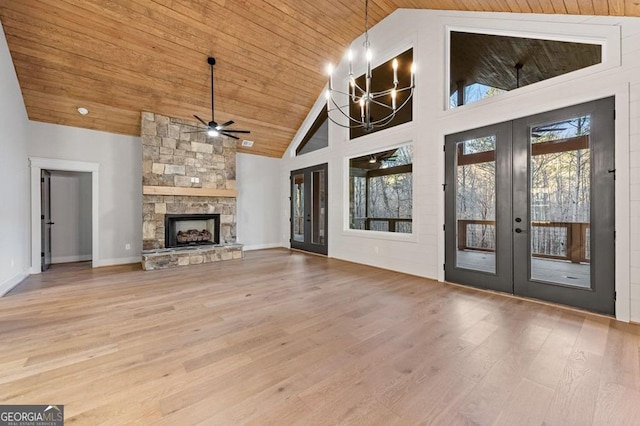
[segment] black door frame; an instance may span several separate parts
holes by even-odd
[[[446,136],[445,147],[445,280],[554,302],[612,315],[615,314],[615,133],[614,117],[615,97],[602,99]],[[591,239],[590,288],[567,286],[531,279],[531,247],[527,231],[516,233],[516,229],[530,223],[529,209],[531,205],[529,183],[531,178],[529,169],[530,145],[529,137],[531,128],[543,123],[547,123],[581,115],[591,115],[590,147],[591,151]],[[456,205],[456,144],[463,141],[496,134],[496,170],[501,170],[496,176],[496,274],[456,267],[457,242]],[[522,155],[525,144],[528,154]],[[522,221],[515,223],[515,216]]]
[[[324,163],[300,169],[291,171],[290,176],[290,242],[291,248],[302,250],[325,255],[328,255],[328,163]],[[321,190],[315,183],[312,175],[316,172],[323,172],[324,174],[324,206],[324,220],[323,224],[324,234],[322,237],[322,244],[314,243],[312,239],[313,232],[312,223],[313,195],[314,191]],[[297,241],[294,237],[294,176],[302,175],[305,183],[304,188],[303,202],[304,232],[304,241]],[[305,184],[308,182],[313,184]]]

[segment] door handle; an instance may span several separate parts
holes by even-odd
[[[524,232],[526,231],[520,228],[515,228],[515,232],[519,234],[523,232]]]
[[[56,224],[53,222],[48,222],[45,224],[50,225]]]

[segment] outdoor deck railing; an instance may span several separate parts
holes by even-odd
[[[411,233],[412,219],[410,218],[394,218],[366,217],[353,218],[352,229],[359,229],[389,232]]]
[[[568,260],[573,263],[590,262],[590,247],[589,240],[590,224],[581,222],[548,222],[536,221],[531,224],[531,229],[524,232],[531,232],[533,257]],[[495,252],[495,221],[489,220],[458,220],[457,227],[457,242],[458,250],[464,250],[468,249]],[[471,226],[477,228],[470,231]]]

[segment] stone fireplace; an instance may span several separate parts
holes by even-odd
[[[242,246],[236,243],[236,196],[235,177],[236,144],[234,140],[223,138],[207,139],[204,133],[192,133],[198,123],[147,112],[142,112],[141,135],[143,154],[143,244],[142,263],[144,269],[155,269],[216,261],[242,257]],[[178,239],[178,231],[183,232]]]

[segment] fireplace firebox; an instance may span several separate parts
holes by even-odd
[[[165,215],[165,248],[190,246],[220,244],[220,214],[169,214]]]

